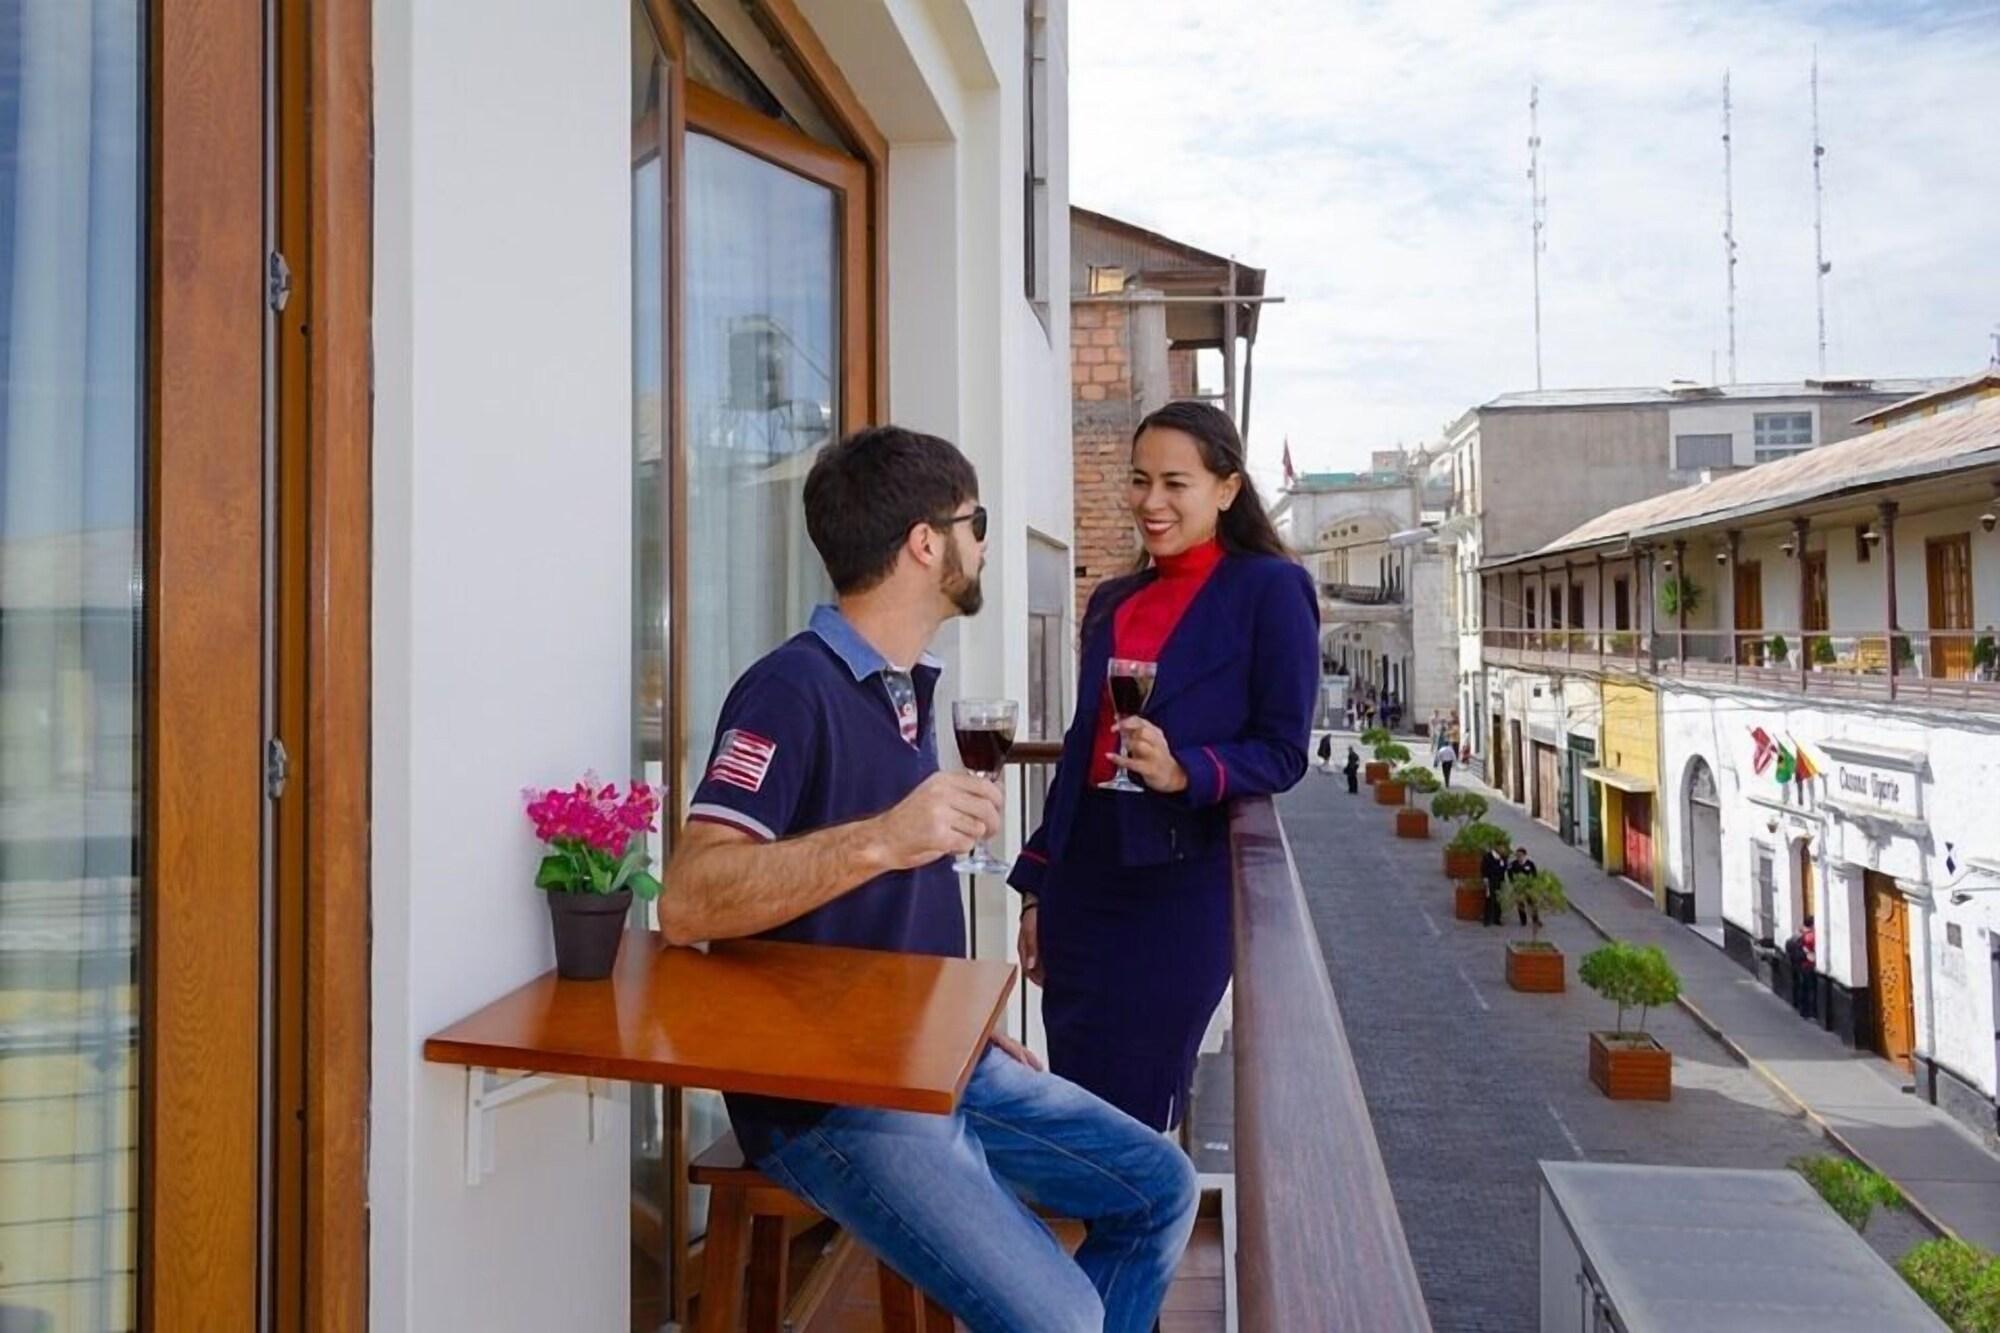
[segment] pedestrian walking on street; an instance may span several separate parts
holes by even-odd
[[[1317,754],[1321,771],[1332,772],[1332,746],[1331,733],[1322,734],[1318,744]]]
[[[1450,738],[1447,736],[1440,739],[1435,755],[1435,761],[1441,772],[1444,787],[1450,789],[1453,768],[1457,761],[1457,750]]]
[[[1529,877],[1538,873],[1538,868],[1524,845],[1516,848],[1506,868],[1506,876],[1509,880]],[[1524,902],[1517,905],[1519,924],[1525,927],[1532,921],[1538,928],[1542,924],[1538,909],[1531,903]]]
[[[1231,972],[1230,801],[1290,790],[1309,769],[1320,668],[1317,597],[1312,580],[1285,548],[1249,476],[1240,435],[1228,415],[1205,403],[1179,400],[1147,416],[1133,439],[1128,500],[1145,547],[1141,570],[1100,584],[1082,618],[1079,698],[1041,824],[1027,840],[1008,880],[1024,897],[1018,947],[1030,979],[1041,983],[1051,1069],[1157,1130],[1182,1123],[1199,1047]],[[1107,677],[1112,660],[1156,663],[1155,684],[1138,715],[1119,717]],[[1121,770],[1144,786],[1104,789]]]
[[[1482,854],[1480,874],[1485,888],[1482,922],[1484,926],[1496,926],[1502,923],[1502,895],[1508,875],[1508,859],[1497,849],[1490,847]]]
[[[1816,963],[1816,933],[1813,916],[1807,915],[1799,932],[1786,941],[1784,954],[1791,971],[1792,1006],[1801,1018],[1815,1019],[1817,1014]]]
[[[1358,794],[1358,776],[1361,765],[1360,757],[1352,745],[1348,745],[1344,769],[1349,794]]]

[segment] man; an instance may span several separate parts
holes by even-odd
[[[1346,758],[1343,767],[1349,794],[1358,794],[1358,776],[1361,766],[1361,761],[1358,754],[1352,745],[1347,746]]]
[[[1482,854],[1480,874],[1485,887],[1482,922],[1483,926],[1496,926],[1502,924],[1502,897],[1509,871],[1508,858],[1498,849],[1489,846]]]
[[[1506,870],[1506,879],[1525,878],[1535,875],[1539,870],[1525,846],[1517,846]],[[1519,924],[1524,927],[1532,920],[1538,928],[1541,924],[1538,907],[1525,901],[1516,905]]]
[[[1450,789],[1453,769],[1458,757],[1456,748],[1449,735],[1439,734],[1434,759],[1442,775],[1443,787]]]
[[[659,901],[663,932],[676,944],[744,936],[956,956],[965,948],[958,884],[949,859],[1001,828],[1001,788],[978,777],[939,772],[931,707],[940,667],[923,651],[945,619],[978,611],[986,522],[972,465],[947,441],[892,427],[869,428],[827,449],[810,471],[804,494],[807,528],[840,599],[814,613],[810,628],[748,669],[724,702],[708,773],[697,789]],[[931,1116],[731,1095],[728,1110],[747,1160],[839,1223],[973,1330],[1099,1330],[1134,1333],[1151,1328],[1192,1229],[1197,1194],[1190,1162],[1172,1143],[1069,1082],[1042,1071],[1031,1053],[998,1033],[977,1064],[956,1114]],[[1088,1236],[1072,1261],[1022,1199],[1087,1223]]]
[[[1817,1010],[1816,965],[1816,935],[1813,916],[1807,915],[1799,932],[1785,942],[1784,953],[1791,970],[1791,999],[1794,1008],[1801,1018],[1814,1019]]]

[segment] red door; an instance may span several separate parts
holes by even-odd
[[[1624,876],[1645,887],[1651,889],[1652,848],[1651,827],[1651,795],[1628,792],[1623,798],[1622,837]]]

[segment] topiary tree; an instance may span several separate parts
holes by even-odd
[[[1894,1182],[1876,1170],[1847,1157],[1823,1154],[1792,1158],[1786,1166],[1802,1175],[1838,1215],[1858,1232],[1863,1232],[1876,1207],[1901,1208],[1904,1199]]]
[[[1673,1002],[1679,996],[1680,980],[1663,951],[1657,945],[1639,946],[1616,940],[1591,952],[1579,963],[1578,978],[1617,1007],[1616,1036],[1645,1036],[1645,1020],[1650,1009]],[[1630,1035],[1624,1029],[1625,1013],[1634,1007],[1639,1010],[1639,1023]]]
[[[1406,764],[1411,760],[1412,756],[1408,748],[1394,741],[1384,741],[1374,744],[1373,754],[1376,761],[1394,764]]]
[[[1489,808],[1487,799],[1475,792],[1459,790],[1450,790],[1437,795],[1431,803],[1432,813],[1440,819],[1454,822],[1461,833],[1466,825],[1485,816]]]
[[[1771,637],[1768,644],[1769,654],[1771,661],[1776,664],[1783,664],[1788,660],[1789,646],[1784,635],[1779,634]]]
[[[1470,852],[1482,855],[1489,850],[1505,852],[1513,845],[1512,836],[1506,829],[1475,819],[1461,827],[1448,844],[1449,849],[1464,852]]]
[[[1391,732],[1385,727],[1376,726],[1365,729],[1360,733],[1359,740],[1361,744],[1371,746],[1378,746],[1392,742],[1393,737]]]
[[[1524,909],[1528,912],[1530,925],[1530,946],[1538,945],[1544,916],[1558,914],[1568,910],[1569,906],[1561,880],[1553,872],[1539,871],[1531,875],[1509,877],[1501,894],[1502,911],[1518,913]]]
[[[1442,790],[1442,783],[1439,777],[1430,769],[1421,765],[1409,765],[1395,771],[1392,776],[1392,781],[1402,784],[1408,791],[1421,795],[1429,795]]]

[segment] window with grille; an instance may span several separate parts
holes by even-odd
[[[1768,462],[1809,448],[1814,444],[1812,415],[1808,413],[1759,413],[1754,417],[1754,436],[1755,458],[1758,463]]]
[[[1025,0],[1024,72],[1025,160],[1024,201],[1025,287],[1028,300],[1041,312],[1050,301],[1049,246],[1049,171],[1050,127],[1046,0]]]

